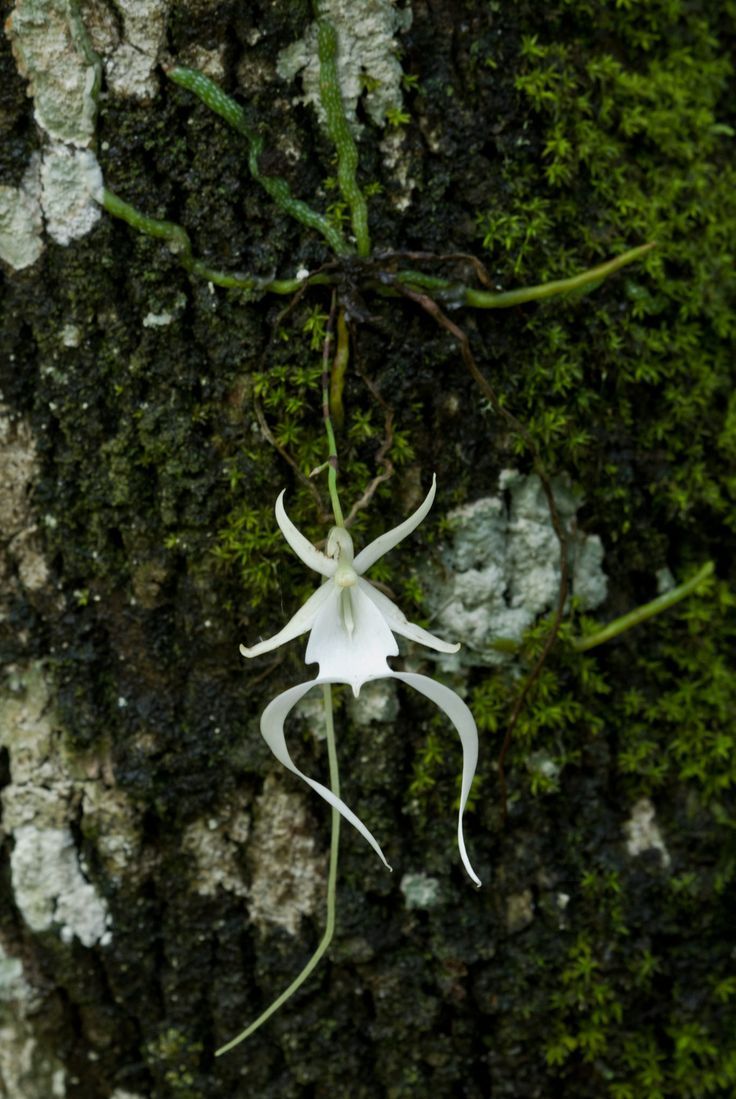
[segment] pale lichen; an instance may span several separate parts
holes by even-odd
[[[41,256],[43,220],[52,239],[63,246],[87,234],[101,215],[89,192],[90,164],[97,164],[90,148],[94,142],[100,67],[74,3],[69,0],[17,0],[6,26],[20,74],[28,81],[28,94],[34,101],[34,117],[46,142],[40,157],[34,153],[20,188],[3,187],[0,193],[0,257],[18,270],[33,264]]]
[[[348,700],[348,707],[351,718],[358,726],[366,726],[376,723],[386,723],[393,722],[398,714],[399,706],[395,684],[389,681],[380,680],[366,683],[357,698],[351,696]]]
[[[424,873],[408,873],[403,875],[399,885],[404,898],[406,909],[430,910],[440,903],[441,897],[440,884],[439,880]]]
[[[3,613],[3,604],[15,589],[19,579],[28,591],[39,591],[48,581],[49,569],[43,556],[31,502],[31,489],[37,473],[36,448],[28,422],[18,417],[13,417],[7,407],[0,403],[0,618]]]
[[[189,854],[192,860],[189,871],[191,883],[196,893],[202,896],[215,896],[220,889],[237,896],[247,897],[249,891],[242,872],[242,853],[250,831],[250,817],[245,813],[234,808],[227,810],[222,806],[218,811],[218,816],[195,820],[185,830],[182,840],[183,849]]]
[[[634,857],[650,851],[656,851],[659,855],[662,867],[666,869],[670,866],[671,858],[664,841],[658,825],[656,819],[654,806],[649,798],[643,797],[636,802],[632,808],[630,818],[624,823],[623,828],[626,838],[626,848],[629,855]]]
[[[34,264],[43,251],[42,235],[43,223],[41,207],[40,159],[36,153],[31,159],[19,187],[0,185],[0,258],[18,271]]]
[[[96,112],[96,91],[99,80],[99,69],[95,58],[88,46],[84,28],[75,13],[75,6],[67,0],[17,0],[6,26],[19,71],[28,81],[28,94],[34,99],[34,116],[40,128],[54,141],[86,148],[94,141]]]
[[[250,919],[256,925],[282,928],[293,936],[297,935],[302,916],[309,916],[322,904],[325,885],[325,860],[314,839],[314,829],[306,807],[306,801],[301,795],[287,792],[276,778],[269,776],[257,801],[252,841],[248,853],[252,875],[248,903]]]
[[[90,179],[100,172],[94,154],[86,150],[79,150],[67,145],[54,143],[44,151],[41,168],[42,207],[48,233],[57,244],[65,245],[86,235],[100,218],[100,209],[90,190]]]
[[[387,111],[402,108],[402,71],[398,56],[397,34],[408,29],[413,19],[410,7],[401,8],[391,0],[326,0],[321,6],[323,16],[335,26],[338,39],[338,79],[348,121],[357,133],[361,128],[356,117],[356,108],[361,95],[367,116],[378,126],[384,125]],[[322,122],[324,118],[319,89],[320,76],[316,45],[317,33],[316,24],[312,24],[303,38],[280,52],[277,65],[278,74],[285,80],[292,80],[301,71],[304,93],[302,101],[314,105]]]
[[[86,878],[70,825],[80,798],[81,783],[76,782],[66,759],[50,705],[50,693],[41,664],[22,669],[12,669],[6,692],[0,699],[0,746],[7,750],[10,767],[10,782],[2,791],[2,829],[12,837],[11,878],[15,902],[25,922],[34,931],[57,930],[63,941],[70,943],[75,936],[87,947],[109,939],[109,917],[105,900]]]
[[[463,646],[457,657],[441,657],[445,664],[496,664],[508,658],[492,646],[499,638],[518,643],[529,626],[555,606],[560,586],[559,547],[540,482],[536,475],[523,476],[515,471],[504,471],[499,478],[499,495],[483,497],[450,513],[446,518],[450,536],[442,551],[443,570],[422,571],[433,624],[446,635],[461,640]],[[593,609],[605,600],[608,582],[602,570],[603,549],[599,537],[582,533],[575,526],[575,515],[583,499],[559,479],[553,487],[559,514],[568,531],[572,591],[583,609]]]
[[[106,903],[83,874],[73,836],[69,828],[39,828],[34,825],[24,825],[13,829],[14,846],[10,861],[12,882],[15,901],[28,927],[37,932],[58,928],[62,942],[71,943],[75,937],[86,947],[110,941],[109,925],[110,921]]]
[[[102,51],[105,73],[109,88],[114,94],[140,100],[152,99],[158,92],[158,80],[154,73],[165,37],[167,5],[164,0],[115,0],[115,6],[122,17],[123,35],[109,49]]]
[[[43,1050],[34,1035],[33,1017],[39,1006],[39,999],[26,977],[20,959],[7,954],[0,944],[0,1083],[3,1099],[62,1099],[66,1094],[66,1072],[59,1061],[50,1052]]]

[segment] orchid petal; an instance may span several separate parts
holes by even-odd
[[[406,683],[427,697],[443,710],[455,727],[460,737],[463,751],[463,760],[460,803],[458,821],[458,844],[462,861],[468,874],[477,886],[482,885],[470,863],[465,847],[462,824],[464,811],[477,764],[478,752],[478,737],[476,724],[468,707],[457,694],[447,687],[428,677],[414,673],[391,672],[391,677]]]
[[[391,530],[380,536],[363,549],[355,558],[353,566],[359,574],[363,573],[385,554],[411,533],[423,520],[431,508],[436,492],[436,475],[433,475],[432,485],[425,499],[418,509],[406,520]]]
[[[336,585],[328,584],[334,597],[326,601],[317,613],[308,642],[305,659],[307,663],[318,662],[320,679],[348,683],[357,697],[362,684],[369,679],[383,677],[391,674],[386,657],[398,655],[398,646],[389,626],[380,611],[357,584],[341,590]],[[347,608],[342,604],[343,599],[349,603]]]
[[[319,611],[322,606],[334,592],[334,586],[330,584],[324,584],[314,592],[280,631],[269,639],[257,643],[250,648],[240,644],[240,653],[247,658],[252,658],[274,649],[302,635],[312,629]]]
[[[459,643],[448,643],[415,624],[409,622],[401,610],[387,597],[375,588],[366,580],[361,578],[357,581],[360,588],[376,607],[393,633],[398,634],[440,652],[449,653],[456,653],[461,647]]]
[[[313,570],[326,577],[331,577],[336,571],[337,563],[316,548],[296,527],[289,518],[283,505],[284,489],[276,500],[275,513],[277,522],[286,541],[303,563]]]
[[[319,677],[288,689],[277,696],[270,702],[262,714],[260,726],[262,735],[275,757],[288,769],[303,780],[343,816],[371,845],[389,870],[391,869],[378,843],[371,833],[339,797],[335,796],[329,788],[310,778],[297,768],[290,756],[286,745],[283,726],[286,718],[293,708],[308,692],[312,687],[332,681],[330,677]]]

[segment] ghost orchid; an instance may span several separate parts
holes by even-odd
[[[468,859],[463,836],[463,815],[476,766],[478,751],[477,727],[469,709],[455,692],[425,675],[391,670],[386,659],[399,653],[394,633],[444,653],[456,652],[460,646],[443,641],[422,628],[409,622],[399,608],[365,579],[363,574],[418,526],[430,510],[436,491],[436,477],[422,505],[405,521],[375,540],[354,556],[352,538],[344,526],[331,528],[324,554],[301,534],[286,514],[282,491],[275,505],[276,520],[288,544],[307,566],[326,579],[279,633],[249,648],[240,645],[240,651],[247,659],[258,656],[309,632],[305,661],[319,663],[318,677],[288,689],[269,702],[261,717],[261,733],[276,758],[338,810],[372,846],[387,867],[391,869],[376,839],[346,804],[329,789],[301,772],[290,758],[284,735],[284,721],[297,703],[316,685],[338,683],[350,684],[356,698],[365,682],[386,677],[406,683],[431,700],[446,713],[460,736],[463,753],[462,779],[458,825],[458,845],[464,866],[476,886],[481,884]]]

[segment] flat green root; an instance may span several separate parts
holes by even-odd
[[[165,241],[174,255],[188,272],[221,287],[263,293],[292,294],[304,284],[299,279],[273,280],[247,275],[231,274],[214,269],[192,255],[191,241],[185,229],[177,224],[169,221],[148,217],[105,187],[102,193],[102,205],[108,213],[124,221],[142,234]]]
[[[698,588],[714,571],[714,563],[708,560],[692,578],[651,601],[616,619],[603,628],[583,637],[572,639],[571,644],[578,651],[587,651],[614,638],[629,629],[670,608],[685,598]]]
[[[336,255],[349,255],[352,250],[336,227],[324,216],[315,211],[307,204],[293,195],[287,181],[280,177],[263,175],[260,171],[259,162],[264,140],[248,126],[244,111],[238,103],[224,92],[220,87],[199,71],[178,66],[167,69],[167,75],[172,81],[197,95],[202,102],[246,138],[249,145],[248,165],[252,176],[267,192],[279,208],[299,222],[320,233],[326,240]]]

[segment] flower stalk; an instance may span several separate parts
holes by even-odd
[[[338,457],[330,404],[330,356],[332,344],[332,335],[337,307],[336,302],[336,294],[333,289],[330,313],[323,348],[322,393],[322,411],[328,447],[327,469],[328,473],[328,490],[336,524],[339,528],[345,526],[343,513],[339,498],[337,487]]]
[[[331,837],[327,889],[325,930],[318,946],[302,970],[294,980],[269,1006],[254,1022],[215,1052],[216,1057],[227,1053],[249,1037],[284,1005],[309,977],[331,944],[334,934],[336,922],[336,890],[340,829],[340,812],[333,806],[331,810]],[[323,694],[330,781],[330,788],[337,799],[340,795],[339,770],[336,749],[331,686],[326,683],[323,687]]]

